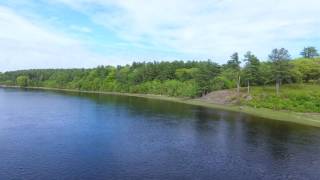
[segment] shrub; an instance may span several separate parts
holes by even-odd
[[[29,77],[27,76],[19,76],[16,78],[16,82],[18,86],[23,87],[27,87],[29,83]]]

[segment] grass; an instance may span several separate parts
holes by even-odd
[[[280,90],[280,94],[278,97],[275,93],[275,88],[270,86],[266,87],[256,87],[252,88],[251,94],[253,99],[247,102],[246,105],[253,107],[260,108],[264,108],[276,110],[285,110],[297,112],[314,113],[320,113],[320,85],[312,84],[293,84],[291,85],[283,85]]]

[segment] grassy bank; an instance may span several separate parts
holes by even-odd
[[[260,108],[264,108],[276,110],[284,110],[297,112],[314,113],[320,113],[320,85],[311,83],[307,84],[289,84],[281,86],[280,92],[279,96],[276,95],[274,86],[257,87],[253,87],[251,93],[252,99],[246,103],[248,106]]]
[[[83,91],[68,89],[47,88],[41,87],[28,87],[28,89],[35,89],[55,91],[73,92],[90,93],[102,94],[111,95],[115,95],[130,96],[137,97],[154,99],[182,103],[199,106],[216,109],[226,110],[235,112],[239,112],[252,115],[259,117],[266,118],[272,120],[276,120],[290,122],[318,127],[320,127],[320,113],[304,113],[289,111],[274,110],[270,109],[262,108],[256,108],[248,106],[224,105],[215,104],[211,102],[206,101],[202,99],[180,98],[164,96],[161,95],[143,94],[121,93],[113,92],[87,91]],[[20,88],[17,86],[2,86],[0,87],[16,88]]]

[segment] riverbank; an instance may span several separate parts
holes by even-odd
[[[143,94],[122,93],[112,92],[89,91],[85,91],[69,89],[48,88],[42,87],[26,87],[26,89],[33,89],[53,91],[75,92],[80,93],[90,93],[99,94],[114,95],[129,96],[145,98],[161,100],[182,103],[192,105],[200,106],[209,108],[226,110],[230,111],[243,113],[252,115],[272,120],[291,122],[299,124],[307,125],[311,126],[320,127],[320,113],[301,113],[289,111],[277,111],[269,109],[261,108],[256,108],[245,106],[229,105],[225,105],[215,104],[199,98],[195,99],[170,97],[161,95]],[[21,88],[18,86],[8,86],[0,85],[0,87],[5,88]]]

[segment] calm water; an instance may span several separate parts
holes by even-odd
[[[30,90],[0,89],[0,179],[41,179],[180,179],[320,179],[320,129],[275,121],[261,119],[238,113],[234,113],[175,103],[131,97],[49,92]]]

